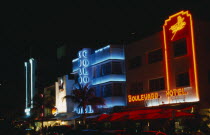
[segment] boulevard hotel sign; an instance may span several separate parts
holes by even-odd
[[[197,71],[196,58],[195,47],[194,38],[193,23],[191,14],[187,11],[181,11],[169,17],[165,22],[163,26],[163,33],[164,43],[162,44],[164,60],[163,60],[165,75],[165,80],[166,90],[157,91],[149,93],[147,93],[136,95],[128,95],[128,103],[139,102],[143,101],[147,103],[146,106],[156,106],[164,104],[168,104],[184,102],[195,102],[199,101],[198,83],[197,76]],[[172,44],[176,41],[181,39],[185,39],[186,40],[187,52],[187,56],[189,59],[189,74],[190,86],[188,87],[176,88],[175,83],[174,68],[173,57],[170,50],[172,50]]]

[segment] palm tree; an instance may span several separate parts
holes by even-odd
[[[83,110],[83,119],[84,117],[83,121],[84,125],[86,122],[86,106],[89,105],[93,108],[94,111],[96,111],[98,105],[103,105],[105,104],[105,100],[101,97],[99,97],[95,96],[95,90],[92,88],[87,87],[90,85],[87,84],[83,86],[78,83],[77,85],[74,85],[74,89],[72,90],[70,95],[67,95],[63,98],[68,98],[72,100],[73,102],[78,104],[77,108],[82,108]]]

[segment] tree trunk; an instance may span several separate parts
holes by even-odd
[[[86,103],[83,103],[83,123],[86,128]]]

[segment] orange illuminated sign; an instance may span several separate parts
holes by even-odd
[[[166,95],[167,97],[174,96],[187,95],[187,92],[184,91],[184,88],[177,88],[179,89],[168,90],[166,91]]]
[[[135,102],[147,100],[158,99],[159,97],[158,93],[156,92],[154,93],[148,93],[136,95],[128,95],[128,102]]]
[[[186,23],[184,20],[186,18],[179,16],[177,18],[177,22],[173,25],[171,26],[169,30],[171,30],[173,35],[171,39],[172,41],[177,32],[181,30],[185,27]]]
[[[168,98],[169,104],[170,102],[170,96],[177,95],[184,95],[188,94],[184,92],[184,89],[174,89],[174,75],[173,75],[175,68],[174,70],[174,66],[175,62],[171,60],[174,58],[173,53],[171,53],[173,42],[185,38],[187,42],[186,41],[187,47],[187,56],[189,56],[189,61],[190,61],[189,65],[190,67],[188,71],[189,71],[190,75],[190,80],[194,98],[194,101],[199,101],[198,78],[197,80],[197,65],[196,56],[195,45],[194,36],[193,21],[192,16],[189,11],[182,11],[170,16],[165,22],[163,26],[163,38],[164,42],[163,46],[164,60],[165,67],[166,85],[166,94]]]

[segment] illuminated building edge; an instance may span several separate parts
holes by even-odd
[[[187,38],[190,40],[189,44],[186,45],[190,47],[192,49],[187,51],[191,51],[192,56],[190,55],[191,60],[192,58],[192,70],[190,74],[192,74],[193,75],[189,78],[195,81],[192,82],[194,82],[193,86],[192,91],[195,91],[195,93],[193,93],[195,97],[192,97],[192,102],[196,102],[199,101],[198,78],[197,80],[197,66],[195,48],[194,37],[194,33],[193,26],[192,15],[188,12],[190,11],[181,11],[169,17],[169,19],[165,20],[165,22],[163,26],[163,35],[164,43],[163,47],[164,57],[165,68],[166,84],[166,90],[170,90],[171,88],[170,82],[171,78],[170,63],[171,62],[169,56],[170,56],[169,51],[168,52],[170,46],[169,44],[178,38],[178,39],[183,38]],[[169,104],[171,99],[169,96],[168,99]],[[176,19],[175,23],[172,22]],[[170,25],[171,22],[174,23]],[[179,35],[178,36],[178,37],[175,36]],[[184,32],[184,37],[183,35]],[[180,36],[181,34],[181,38]],[[170,37],[171,35],[171,39]]]

